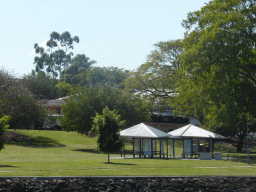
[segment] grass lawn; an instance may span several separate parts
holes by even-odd
[[[248,168],[246,158],[239,158],[234,161],[228,160],[212,161],[161,159],[112,159],[110,164],[107,163],[107,155],[98,153],[94,150],[97,148],[96,139],[85,136],[74,132],[50,131],[40,131],[34,130],[30,131],[20,130],[16,132],[29,136],[34,139],[33,142],[21,143],[23,142],[15,142],[11,144],[6,144],[4,149],[0,153],[0,176],[180,176],[196,176],[240,176],[244,175],[249,176],[256,176],[256,160],[250,160],[250,165]],[[110,157],[120,157],[120,154],[111,154]],[[241,154],[234,153],[229,156],[236,156]],[[131,150],[131,145],[126,147]]]

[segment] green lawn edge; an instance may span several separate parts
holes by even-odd
[[[256,165],[254,160],[250,160],[250,164],[248,167],[246,158],[233,160],[208,161],[192,160],[166,159],[135,159],[131,158],[123,159],[118,158],[121,154],[111,154],[110,164],[107,163],[107,155],[98,153],[97,150],[96,138],[90,138],[84,135],[73,132],[34,130],[18,130],[14,132],[26,135],[37,141],[32,144],[19,142],[10,144],[6,144],[4,149],[0,153],[0,176],[29,176],[33,177],[62,176],[256,176]],[[230,153],[229,156],[246,155],[243,153]],[[131,146],[127,146],[127,149],[131,149]],[[130,154],[126,156],[132,156]]]

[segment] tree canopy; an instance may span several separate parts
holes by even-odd
[[[147,57],[147,61],[138,68],[135,72],[131,72],[124,82],[125,92],[131,93],[135,93],[139,95],[143,98],[149,101],[151,109],[155,108],[159,108],[159,106],[166,108],[170,108],[171,104],[167,103],[170,96],[176,94],[176,84],[180,74],[176,73],[180,66],[179,57],[183,52],[183,45],[182,40],[171,40],[164,42],[159,42],[154,45],[157,48],[151,52]]]
[[[193,71],[194,73],[205,72],[209,72],[212,68],[210,67],[214,66],[218,68],[218,73],[215,74],[216,77],[219,73],[224,73],[228,74],[235,73],[239,76],[243,76],[247,78],[255,85],[256,81],[255,77],[256,67],[256,62],[255,58],[256,54],[255,49],[255,43],[256,33],[255,29],[256,15],[256,2],[253,0],[215,0],[210,2],[199,11],[196,11],[188,14],[187,20],[184,20],[182,24],[188,30],[185,36],[185,52],[183,55],[183,66],[188,72]],[[193,29],[194,27],[195,29],[189,33],[189,30]]]
[[[81,133],[87,133],[91,130],[92,126],[92,117],[94,117],[96,112],[100,114],[105,107],[108,106],[110,110],[116,109],[125,121],[126,119],[126,125],[129,126],[138,123],[142,121],[146,121],[150,120],[149,108],[148,107],[147,102],[135,96],[128,94],[124,95],[119,89],[110,87],[109,85],[104,87],[90,87],[77,90],[78,94],[74,94],[68,100],[67,98],[66,104],[62,106],[63,110],[63,113],[65,117],[62,122],[65,127],[67,131],[77,131]]]
[[[117,87],[122,88],[124,87],[123,82],[126,78],[128,76],[129,72],[128,70],[120,69],[116,67],[100,67],[92,66],[92,65],[97,62],[93,61],[89,61],[89,57],[85,57],[87,58],[80,63],[76,62],[74,63],[72,58],[72,62],[71,64],[67,69],[62,72],[61,77],[61,81],[64,81],[72,85],[79,86],[84,86],[88,87],[93,86],[104,86],[109,85],[113,87]],[[74,60],[77,59],[75,56]]]
[[[40,71],[41,70],[46,69],[46,72],[51,73],[53,77],[58,77],[58,73],[59,75],[63,70],[64,69],[69,66],[71,61],[71,57],[73,56],[73,52],[68,52],[69,50],[74,48],[74,43],[79,43],[79,39],[78,36],[71,37],[70,32],[66,31],[61,34],[58,33],[54,31],[50,35],[50,40],[48,40],[46,44],[47,48],[46,52],[43,47],[40,47],[37,42],[34,46],[36,54],[40,54],[40,57],[36,56],[34,59],[34,64],[36,64],[36,72]]]
[[[188,14],[187,20],[183,20],[183,25],[187,30],[183,43],[184,48],[184,52],[180,57],[180,68],[179,73],[182,78],[179,79],[177,86],[178,95],[171,98],[171,102],[175,103],[175,107],[182,115],[184,112],[192,114],[200,119],[204,126],[211,129],[230,136],[239,135],[240,142],[236,149],[241,152],[243,141],[246,135],[246,123],[250,121],[249,131],[255,130],[255,110],[251,107],[255,104],[255,98],[251,96],[256,93],[255,84],[255,21],[256,23],[255,15],[256,11],[255,1],[245,0],[236,0],[232,1],[224,0],[213,0],[199,10]]]
[[[10,128],[27,128],[32,125],[37,126],[41,126],[47,114],[46,107],[43,106],[35,99],[33,94],[29,91],[25,85],[20,79],[16,79],[4,71],[0,71],[0,108],[3,115],[7,115],[11,117],[9,122]]]
[[[96,63],[94,60],[90,61],[90,58],[85,56],[84,54],[77,54],[71,61],[71,65],[61,72],[61,81],[64,81],[70,84],[76,85],[80,84],[86,80],[86,73],[92,65]]]
[[[180,64],[178,60],[179,55],[183,53],[182,40],[170,40],[172,41],[160,42],[155,44],[156,49],[150,53],[147,57],[147,62],[141,65],[138,70],[130,74],[130,76],[126,79],[125,84],[125,90],[132,92],[138,92],[142,93],[146,97],[150,99],[161,98],[169,98],[169,95],[175,92],[177,77],[176,73],[178,68],[179,68]]]
[[[1,117],[0,115],[0,149],[1,151],[4,147],[5,141],[3,137],[5,135],[6,131],[9,127],[9,123],[8,125],[10,118],[10,116],[5,116]]]
[[[117,110],[110,111],[108,107],[105,107],[102,112],[102,116],[98,113],[96,113],[96,115],[93,119],[93,128],[97,134],[97,141],[99,152],[104,153],[108,153],[108,164],[109,162],[109,153],[116,152],[120,150],[123,145],[123,143],[119,136],[120,128],[120,127],[124,125],[125,121],[121,121],[121,116],[117,114]]]
[[[58,80],[45,73],[44,71],[38,71],[38,73],[36,73],[33,69],[32,72],[30,74],[26,75],[23,76],[23,81],[26,86],[30,92],[32,92],[34,96],[35,96],[37,100],[46,99],[55,99],[59,97],[58,89],[56,87]]]

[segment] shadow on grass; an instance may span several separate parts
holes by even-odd
[[[129,154],[129,155],[133,154],[133,150],[125,150],[125,154]],[[119,153],[120,153],[120,152],[119,151]]]
[[[17,166],[5,165],[1,165],[0,163],[0,168],[3,167],[19,167]]]
[[[16,145],[27,147],[43,148],[44,147],[64,147],[66,146],[53,139],[47,137],[41,136],[36,136],[38,137],[34,137],[30,140],[25,142],[15,141],[7,142],[7,144]]]
[[[73,151],[87,152],[92,153],[99,153],[97,150],[93,149],[74,149]]]
[[[136,165],[136,164],[122,163],[115,163],[111,162],[107,163],[109,162],[104,162],[104,164],[108,164],[119,165],[130,165],[128,166],[132,165]]]

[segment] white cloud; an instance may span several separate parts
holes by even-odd
[[[49,48],[46,46],[46,44],[48,40],[44,40],[46,41],[43,41],[37,45],[39,45],[39,47],[43,47],[45,49]],[[36,49],[33,49],[29,51],[26,56],[29,57],[34,56],[32,55],[36,55],[35,50]],[[60,46],[60,44],[61,43],[57,42],[58,46]]]

